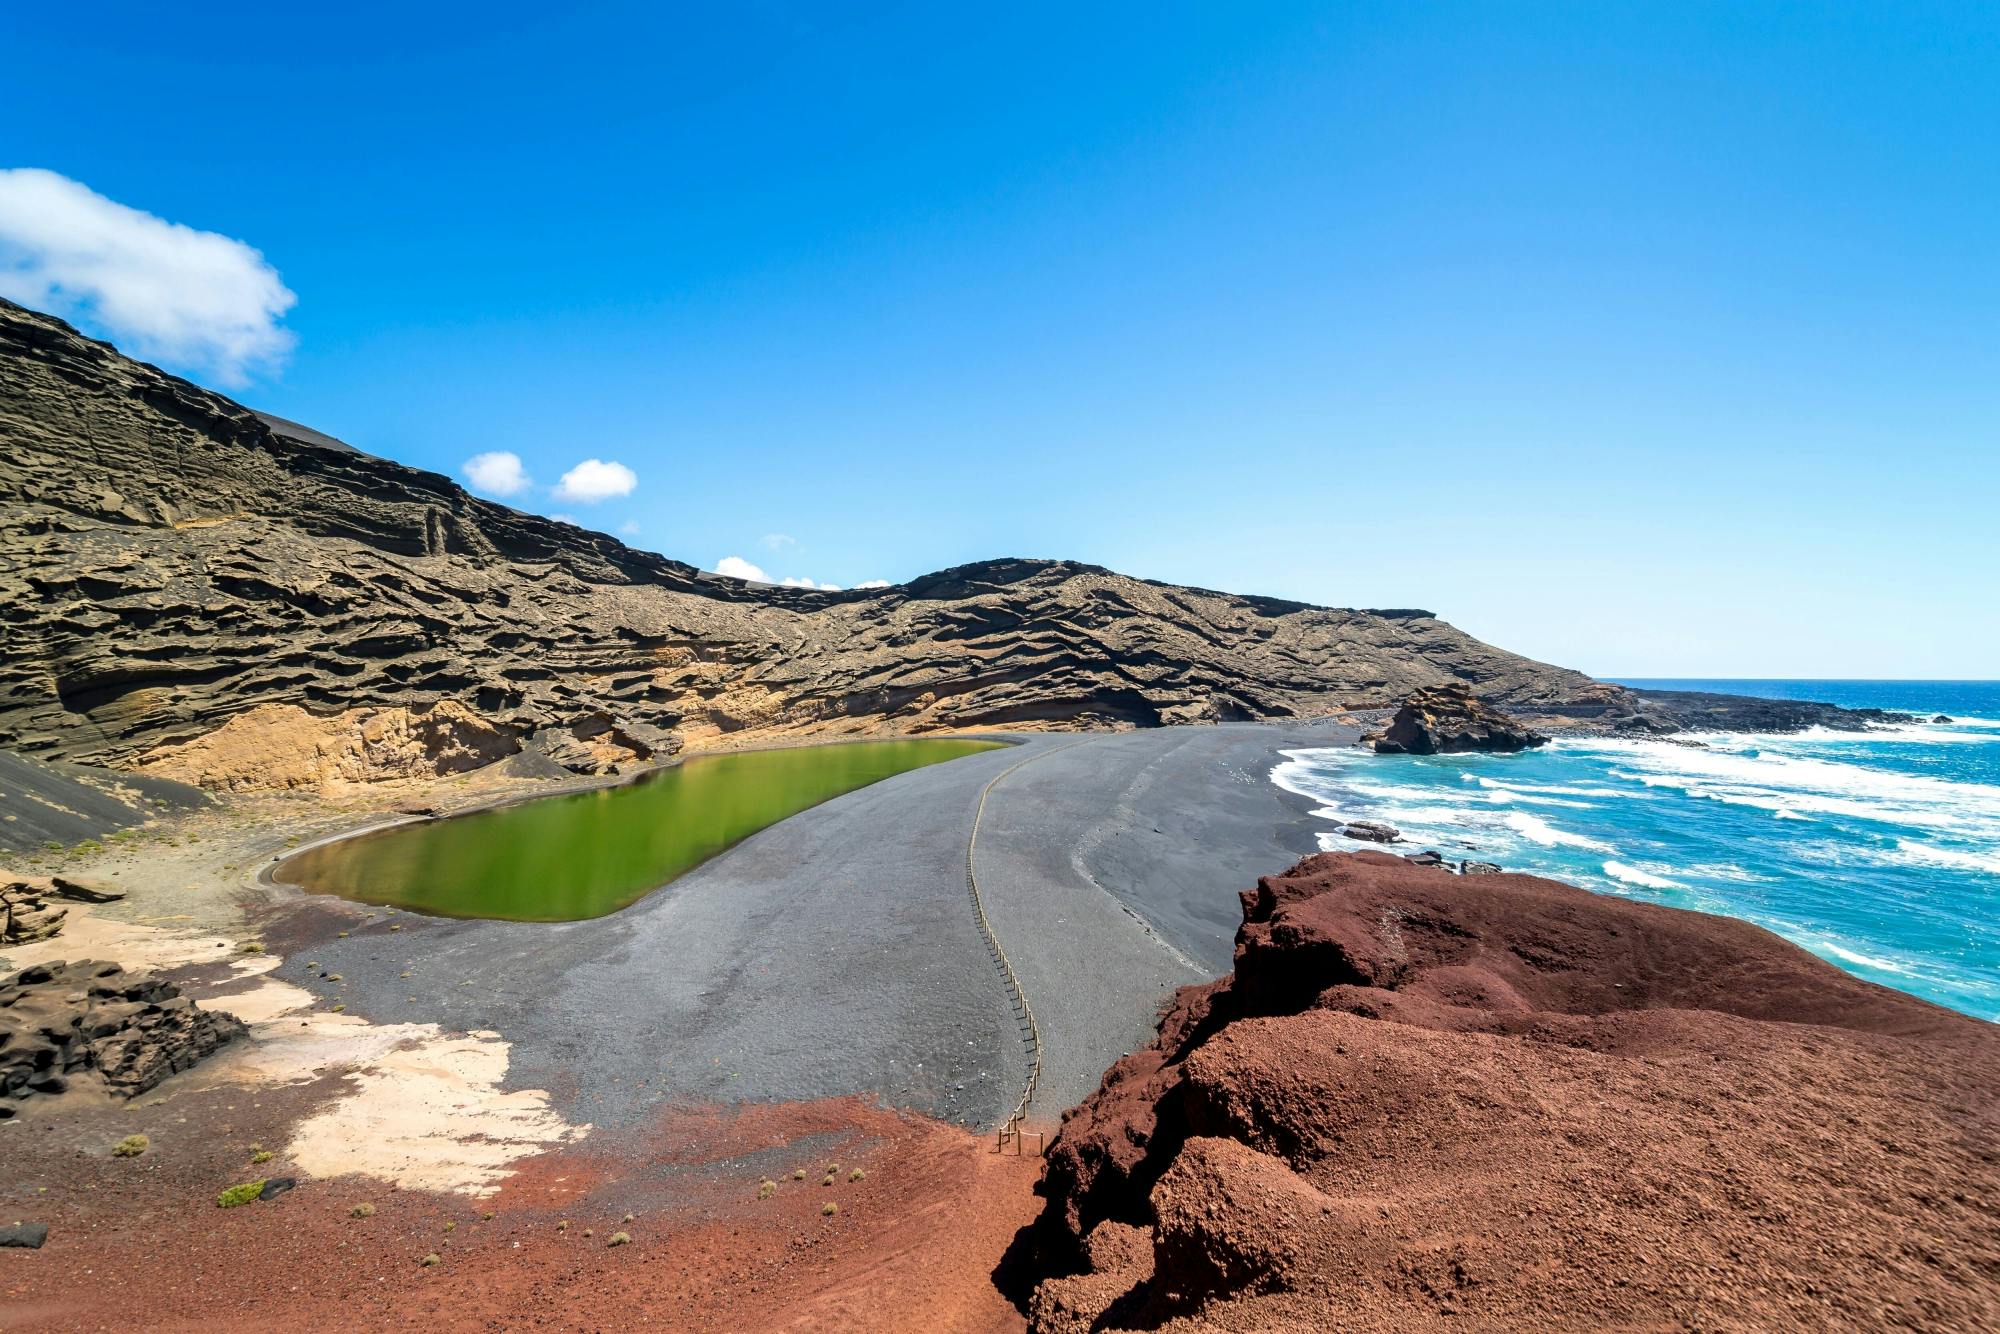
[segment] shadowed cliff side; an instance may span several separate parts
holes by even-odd
[[[444,477],[370,456],[157,371],[46,316],[0,301],[0,577],[9,647],[0,668],[0,746],[49,757],[126,765],[148,760],[169,776],[224,785],[255,780],[263,747],[288,756],[278,783],[366,777],[378,751],[386,773],[414,772],[438,754],[482,760],[528,745],[578,769],[744,737],[919,732],[961,728],[1135,725],[1302,716],[1391,701],[1420,685],[1466,680],[1503,703],[1605,707],[1589,678],[1495,649],[1420,611],[1349,611],[1151,583],[1068,561],[996,560],[958,567],[887,589],[836,593],[751,585],[627,547],[607,536],[475,498]],[[188,751],[234,718],[235,734]]]

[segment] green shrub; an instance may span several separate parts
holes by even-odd
[[[232,1208],[252,1202],[260,1196],[265,1185],[265,1180],[258,1180],[239,1184],[222,1191],[217,1198],[217,1206],[223,1208]]]
[[[259,1149],[252,1153],[249,1161],[253,1165],[258,1165],[269,1161],[275,1156],[271,1151]]]
[[[371,1203],[364,1202],[354,1205],[349,1212],[351,1217],[358,1219],[372,1218],[376,1212],[376,1207]]]
[[[837,1203],[829,1200],[823,1206],[821,1211],[823,1216],[830,1217],[836,1215],[839,1211],[839,1207]]]
[[[144,1153],[149,1147],[150,1142],[148,1136],[142,1133],[135,1133],[126,1137],[117,1143],[111,1150],[114,1157],[136,1157]]]
[[[608,1239],[607,1246],[614,1247],[630,1244],[632,1239],[629,1233],[622,1231],[614,1232]]]

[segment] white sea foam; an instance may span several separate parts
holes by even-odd
[[[1523,838],[1545,847],[1570,846],[1608,853],[1617,853],[1617,849],[1611,845],[1586,836],[1558,829],[1536,816],[1526,812],[1512,812],[1505,816],[1504,823]]]
[[[1915,971],[1894,961],[1868,955],[1844,947],[1829,940],[1822,940],[1817,943],[1819,949],[1851,964],[1906,976],[1917,976]]]
[[[1941,847],[1909,840],[1898,840],[1897,849],[1903,859],[1920,864],[1957,869],[1966,869],[2000,875],[2000,854],[1986,853]]]
[[[1686,889],[1682,883],[1617,860],[1606,860],[1602,865],[1605,873],[1615,879],[1645,888],[1660,889]]]

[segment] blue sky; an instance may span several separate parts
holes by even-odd
[[[43,168],[129,209],[255,246],[296,299],[234,395],[402,461],[457,474],[476,453],[514,452],[537,486],[513,498],[709,568],[732,555],[781,576],[854,584],[997,555],[1069,556],[1152,578],[1343,605],[1425,606],[1495,643],[1605,675],[2000,676],[2000,9],[1922,4],[866,6],[862,5],[101,6],[79,20],[50,5],[10,13],[0,103],[0,166]],[[586,458],[630,468],[631,492],[583,506],[546,490]],[[86,302],[79,322],[118,337]]]

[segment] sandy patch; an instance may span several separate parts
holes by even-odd
[[[358,1173],[393,1181],[403,1188],[491,1195],[519,1159],[582,1137],[591,1127],[570,1124],[552,1110],[546,1091],[503,1091],[511,1049],[498,1033],[449,1034],[434,1024],[374,1024],[361,1017],[318,1008],[319,998],[304,988],[267,975],[283,961],[275,954],[242,954],[237,941],[216,934],[115,920],[86,905],[70,905],[71,913],[60,936],[5,951],[6,966],[15,969],[54,959],[111,959],[134,971],[227,963],[230,976],[210,985],[189,984],[184,992],[205,1008],[231,1013],[250,1026],[250,1035],[161,1089],[212,1087],[218,1083],[300,1083],[344,1068],[346,1090],[330,1105],[298,1124],[286,1153],[299,1172],[316,1177]]]
[[[117,961],[132,971],[178,968],[198,964],[228,963],[235,977],[255,977],[271,971],[280,962],[275,956],[238,953],[239,940],[209,933],[125,921],[103,915],[94,905],[64,902],[69,914],[58,936],[0,951],[0,959],[8,969],[17,969],[52,960],[104,959]]]

